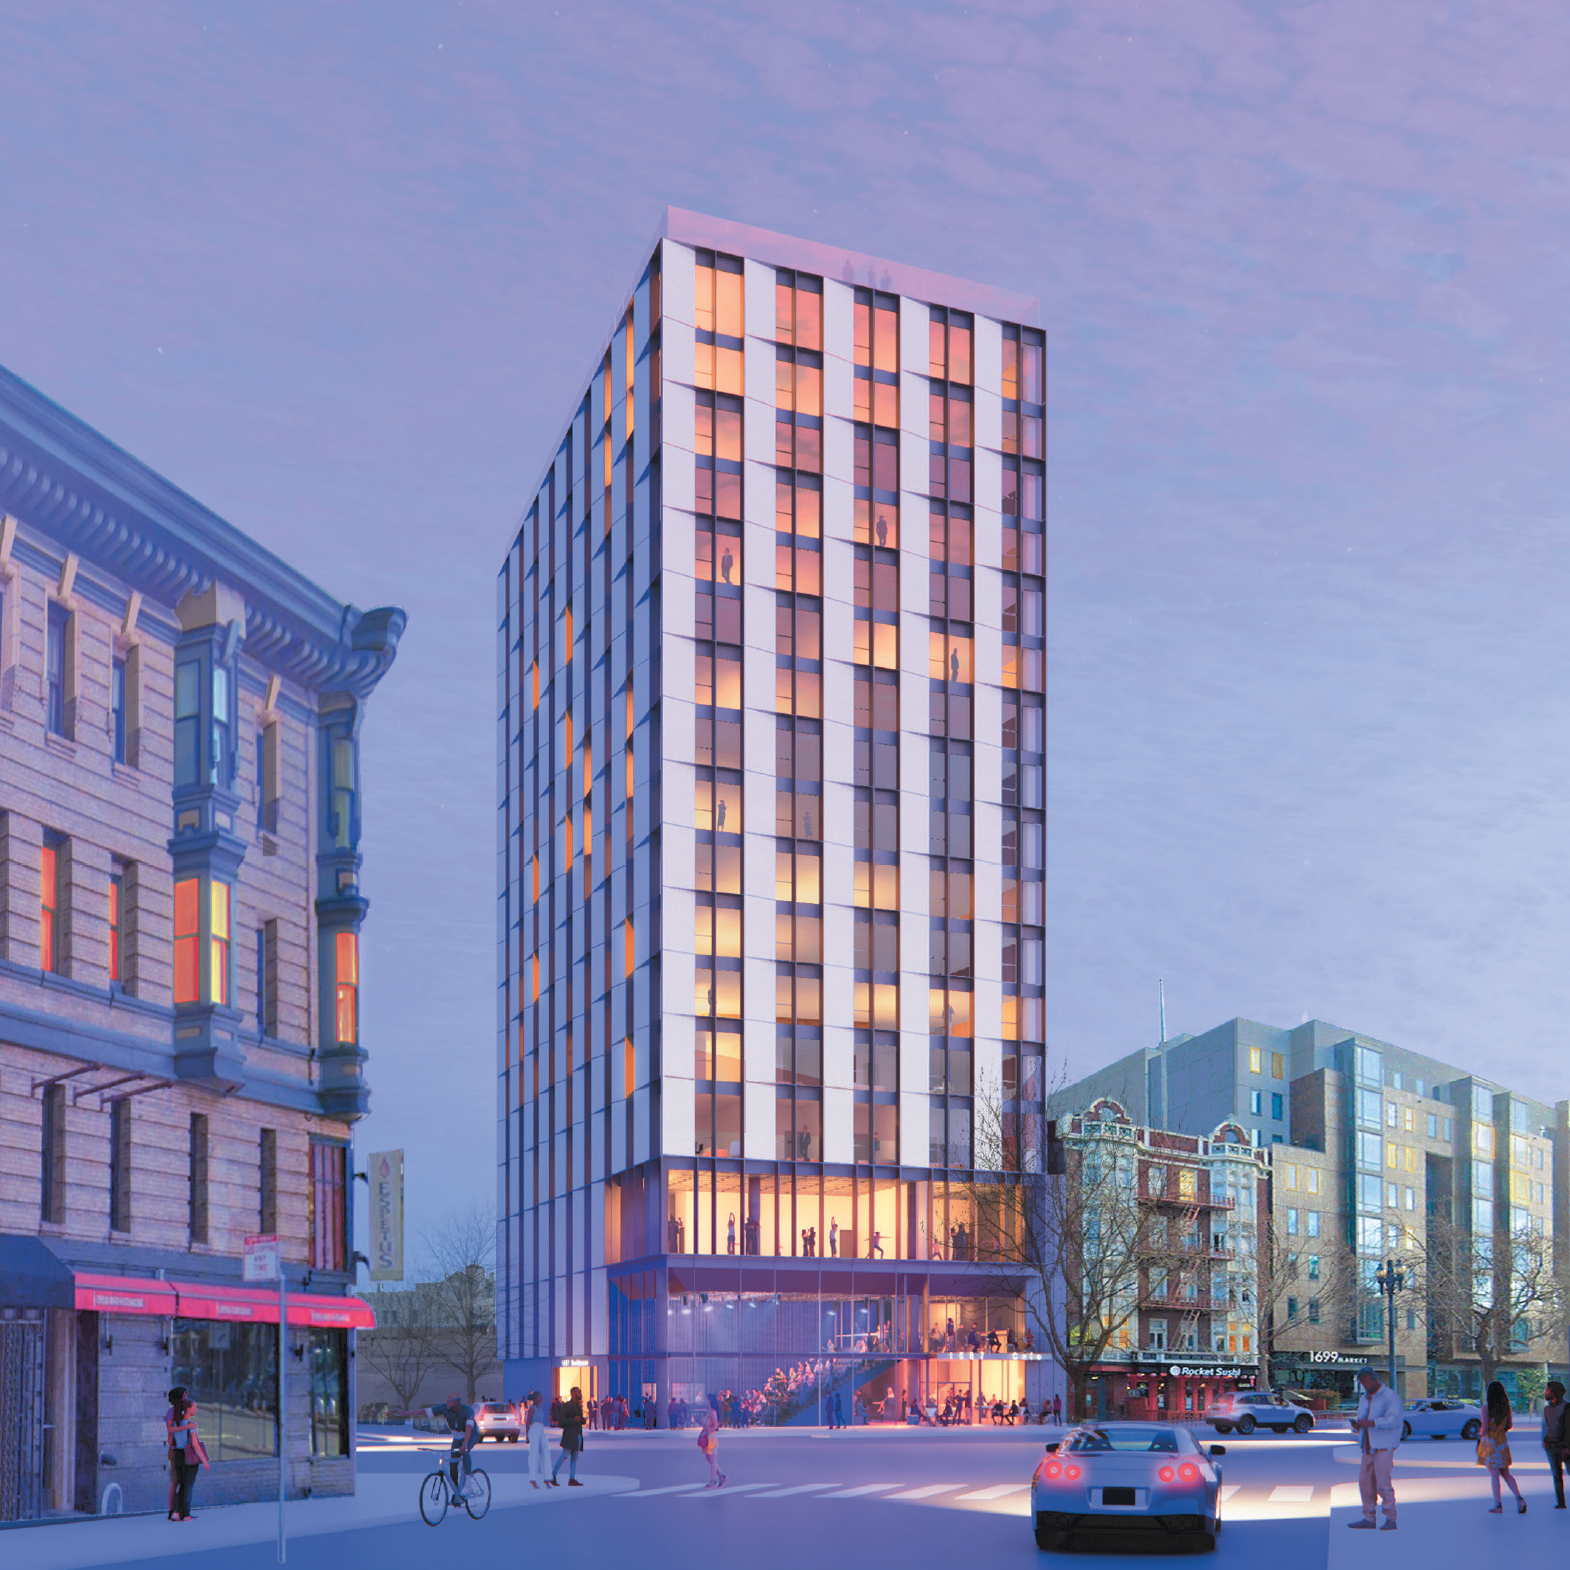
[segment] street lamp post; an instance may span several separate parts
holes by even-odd
[[[1395,1337],[1395,1293],[1405,1287],[1404,1267],[1397,1261],[1386,1259],[1375,1273],[1375,1279],[1386,1300],[1386,1310],[1390,1388],[1397,1391]]]

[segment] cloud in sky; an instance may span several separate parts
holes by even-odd
[[[376,1107],[361,1143],[407,1145],[424,1215],[490,1184],[494,1030],[492,577],[526,491],[607,333],[659,212],[669,202],[1041,295],[1051,343],[1050,1031],[1077,1071],[1154,1039],[1156,976],[1166,977],[1172,1028],[1200,1030],[1237,1012],[1289,1025],[1308,1012],[1558,1097],[1567,987],[1566,417],[1570,18],[1552,4],[1135,3],[579,4],[235,8],[0,5],[7,51],[0,359],[346,598],[409,606],[409,636],[368,722],[366,1017]]]

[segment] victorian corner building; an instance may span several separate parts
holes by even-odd
[[[658,1408],[728,1389],[762,1421],[813,1421],[833,1394],[890,1415],[930,1394],[1040,1399],[1050,1373],[1026,1344],[1025,1286],[978,1262],[977,1184],[1020,1179],[974,1169],[983,1107],[994,1109],[1028,1176],[1043,1145],[1044,341],[1032,299],[672,209],[587,376],[499,574],[499,1309],[507,1394],[578,1386]]]
[[[354,1338],[371,1314],[352,1294],[352,1133],[368,1102],[359,1014],[361,720],[367,700],[393,661],[405,614],[343,604],[31,387],[0,370],[0,1520],[164,1506],[169,1478],[162,1419],[171,1383],[191,1390],[213,1466],[201,1489],[211,1503],[275,1497],[279,1485],[278,1290],[241,1283],[244,1236],[278,1233],[287,1277],[286,1483],[291,1497],[353,1491]]]

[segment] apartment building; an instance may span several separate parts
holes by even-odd
[[[1270,1196],[1266,1158],[1239,1123],[1224,1121],[1206,1135],[1196,1136],[1136,1125],[1118,1101],[1104,1097],[1058,1124],[1068,1153],[1066,1181],[1081,1185],[1082,1203],[1064,1210],[1065,1221],[1080,1221],[1081,1240],[1070,1251],[1083,1270],[1103,1283],[1097,1318],[1116,1329],[1085,1380],[1088,1415],[1142,1419],[1201,1415],[1216,1395],[1257,1384],[1261,1363],[1261,1253]],[[1075,1283],[1065,1283],[1071,1312],[1076,1311]]]
[[[1549,1368],[1564,1368],[1564,1334],[1549,1292],[1522,1294],[1523,1273],[1553,1271],[1565,1252],[1568,1103],[1546,1104],[1436,1058],[1315,1020],[1287,1030],[1236,1018],[1198,1036],[1181,1036],[1131,1054],[1065,1089],[1057,1099],[1062,1108],[1085,1106],[1102,1096],[1127,1096],[1135,1116],[1165,1117],[1172,1129],[1194,1134],[1216,1116],[1231,1116],[1270,1159],[1270,1237],[1264,1260],[1269,1379],[1278,1386],[1350,1392],[1356,1367],[1388,1359],[1391,1305],[1375,1276],[1385,1260],[1403,1266],[1405,1285],[1395,1296],[1396,1375],[1404,1394],[1480,1395],[1481,1366],[1474,1339],[1472,1306],[1513,1297],[1508,1327],[1498,1340],[1499,1376],[1513,1392],[1531,1395]],[[1512,1292],[1493,1275],[1508,1266],[1517,1280]]]
[[[214,1470],[202,1489],[209,1502],[270,1497],[278,1486],[278,1294],[241,1283],[244,1236],[280,1233],[288,1276],[290,1355],[285,1453],[291,1494],[352,1491],[353,1332],[371,1318],[352,1292],[352,1135],[368,1099],[359,1011],[359,934],[369,906],[361,891],[359,734],[366,702],[393,661],[405,614],[344,605],[30,386],[0,371],[0,1102],[0,1519],[97,1510],[113,1486],[127,1510],[160,1508],[168,1485],[162,1419],[168,1386],[183,1382],[199,1403]]]
[[[891,1414],[927,1390],[1028,1391],[1019,1293],[980,1262],[974,1188],[993,1168],[1033,1169],[1043,1146],[1044,608],[1044,340],[1031,299],[781,235],[671,209],[644,257],[526,507],[499,576],[499,1311],[509,1393],[577,1384],[658,1407],[728,1388],[774,1421],[804,1420],[829,1390]],[[951,1319],[998,1351],[949,1356]]]

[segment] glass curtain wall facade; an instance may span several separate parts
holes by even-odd
[[[499,1311],[508,1389],[618,1394],[662,1425],[713,1392],[737,1421],[817,1421],[825,1401],[891,1418],[932,1394],[1025,1397],[1046,1373],[1026,1344],[1022,1284],[999,1279],[996,1237],[978,1236],[977,1185],[1039,1173],[1043,1110],[1044,642],[1044,343],[1033,300],[672,211],[525,512],[499,578]]]

